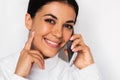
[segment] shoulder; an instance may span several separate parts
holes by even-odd
[[[18,59],[19,55],[18,53],[14,53],[14,54],[9,55],[0,59],[0,68],[3,70],[10,70],[8,71],[12,70],[11,71],[15,69]]]
[[[60,73],[65,73],[70,71],[71,67],[69,66],[69,62],[67,62],[63,60],[60,58],[59,59],[58,65],[57,65],[60,71]]]
[[[60,67],[68,68],[69,67],[69,63],[68,62],[63,60],[60,58],[59,59],[59,63],[58,63]]]

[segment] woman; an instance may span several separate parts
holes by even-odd
[[[29,2],[28,9],[27,13],[25,17],[25,23],[26,27],[29,31],[29,36],[27,41],[23,49],[20,54],[18,61],[17,60],[17,56],[8,57],[6,62],[4,59],[0,65],[1,67],[1,72],[0,76],[2,80],[98,80],[100,79],[96,68],[93,59],[89,48],[84,42],[81,35],[77,34],[73,34],[73,29],[76,22],[77,17],[78,13],[78,6],[75,0],[30,0]],[[73,64],[73,66],[69,66],[69,64],[61,60],[58,56],[59,51],[66,45],[69,40],[73,41],[72,42],[71,50],[78,53],[78,54]],[[65,51],[66,55],[68,55],[68,51],[66,49]],[[8,65],[10,66],[5,66]]]

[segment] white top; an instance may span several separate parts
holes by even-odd
[[[100,75],[97,69],[95,64],[93,64],[85,68],[80,70],[80,69],[77,68],[73,65],[71,68],[68,63],[64,61],[57,56],[45,60],[45,70],[41,70],[38,66],[37,64],[34,64],[32,68],[31,72],[27,78],[24,78],[15,74],[14,73],[16,66],[19,56],[19,54],[14,54],[5,58],[2,58],[0,61],[0,80],[101,80]]]

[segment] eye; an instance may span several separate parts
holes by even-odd
[[[65,24],[64,27],[68,29],[73,29],[73,26],[69,24]]]
[[[55,24],[55,21],[52,19],[45,19],[46,22],[51,24]]]

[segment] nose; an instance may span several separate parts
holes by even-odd
[[[54,26],[53,31],[52,29],[52,33],[55,37],[59,38],[62,38],[63,34],[63,30],[62,26],[56,26],[58,25]]]

